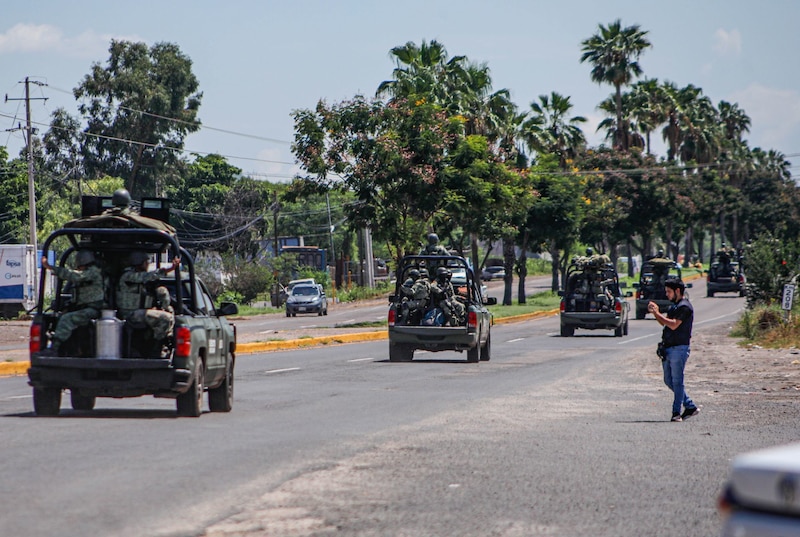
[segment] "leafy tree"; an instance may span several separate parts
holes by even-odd
[[[26,243],[29,229],[28,220],[28,190],[27,163],[21,159],[9,160],[6,147],[0,146],[0,243]]]
[[[621,87],[630,83],[634,77],[638,77],[643,72],[637,61],[644,50],[652,46],[646,37],[648,31],[642,31],[638,25],[634,25],[623,28],[619,19],[606,26],[598,25],[599,32],[588,39],[582,42],[582,50],[581,63],[588,61],[592,65],[591,78],[593,82],[612,84],[615,88],[616,113],[618,130],[614,142],[615,147],[619,147],[624,150],[628,149],[622,106]]]
[[[49,159],[63,169],[74,165],[79,150],[83,174],[91,177],[108,175],[124,177],[126,188],[136,197],[163,192],[169,181],[174,179],[182,163],[180,155],[186,135],[199,129],[197,117],[202,95],[198,90],[198,82],[191,69],[192,63],[175,44],[158,43],[148,48],[146,44],[112,40],[109,50],[110,56],[105,66],[95,62],[91,71],[74,91],[75,98],[80,100],[79,111],[88,126],[79,134],[75,132],[76,121],[61,110],[55,111],[46,140]]]

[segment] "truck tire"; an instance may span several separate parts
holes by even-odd
[[[615,328],[614,331],[615,338],[616,337],[622,337],[624,332],[624,326],[621,324],[620,326]]]
[[[645,318],[646,314],[646,310],[642,309],[641,309],[637,307],[636,310],[636,318],[637,320],[641,320]]]
[[[574,336],[574,327],[570,327],[562,325],[561,328],[560,333],[561,337],[570,337]]]
[[[712,291],[707,291],[707,297],[714,297],[714,292]]]
[[[626,320],[623,326],[623,335],[626,336],[628,335],[629,326],[628,324],[628,320]]]
[[[192,384],[186,392],[177,396],[176,403],[178,416],[185,417],[199,417],[202,413],[202,406],[204,389],[203,385],[204,381],[204,367],[201,359],[198,356],[197,361],[196,370]]]
[[[229,353],[228,359],[229,361],[225,377],[220,385],[215,388],[209,388],[208,393],[208,398],[209,408],[211,412],[229,412],[232,410],[234,386],[234,375],[233,377],[234,359],[233,354]]]
[[[56,416],[60,413],[61,397],[62,390],[59,388],[37,388],[33,387],[33,401],[35,414],[41,416]]]
[[[491,357],[491,334],[489,334],[486,341],[485,345],[481,348],[480,353],[480,361],[489,361]]]
[[[478,342],[475,347],[471,348],[467,350],[467,363],[475,363],[479,361],[480,357],[480,343]]]
[[[74,410],[90,411],[94,409],[96,401],[96,396],[84,396],[77,392],[71,390],[70,397],[71,401],[71,405]]]
[[[390,342],[389,351],[390,362],[397,362],[412,361],[413,357],[414,349],[407,345],[397,344],[391,344]]]

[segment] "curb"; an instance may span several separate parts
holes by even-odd
[[[0,377],[9,376],[18,376],[27,374],[27,371],[30,365],[29,361],[25,361],[11,362],[4,362],[0,363]]]

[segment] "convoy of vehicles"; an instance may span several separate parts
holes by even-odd
[[[493,318],[486,305],[497,304],[494,297],[485,297],[480,286],[466,260],[458,256],[426,256],[412,255],[403,257],[398,267],[395,293],[389,296],[388,328],[390,361],[412,361],[415,350],[467,352],[467,362],[489,361],[491,355],[491,329]],[[464,284],[454,285],[454,299],[464,306],[464,321],[455,321],[449,326],[432,322],[425,322],[425,318],[436,318],[438,308],[432,300],[426,300],[419,308],[419,313],[412,312],[406,316],[404,308],[408,303],[408,299],[401,291],[401,287],[413,271],[421,272],[424,279],[426,273],[435,275],[438,267],[446,267],[451,273],[463,271],[466,276]]]
[[[622,294],[618,275],[616,270],[606,255],[577,256],[570,264],[566,272],[565,288],[558,293],[562,298],[560,305],[560,332],[562,337],[572,337],[576,329],[614,329],[614,335],[620,337],[628,334],[629,311],[630,307],[626,299],[631,293]]]
[[[90,251],[102,271],[106,296],[101,317],[85,326],[79,326],[57,351],[48,347],[59,319],[72,308],[70,286],[56,277],[54,298],[50,304],[44,290],[49,274],[44,270],[41,274],[38,299],[30,331],[30,356],[29,383],[33,388],[33,405],[37,415],[57,415],[60,411],[62,392],[69,389],[72,407],[79,410],[93,410],[97,397],[125,398],[148,395],[175,399],[178,416],[201,416],[204,393],[208,393],[209,409],[213,412],[228,412],[232,409],[236,342],[236,329],[224,317],[238,312],[236,304],[224,303],[217,310],[206,287],[196,275],[192,256],[180,246],[174,229],[165,221],[169,210],[155,210],[152,214],[163,216],[164,220],[143,215],[92,211],[100,203],[84,203],[84,215],[51,234],[43,244],[43,256],[53,251],[58,252],[58,266],[74,266],[78,251]],[[168,290],[174,314],[174,328],[171,336],[162,341],[156,341],[150,328],[141,323],[122,320],[116,317],[114,289],[132,251],[146,252],[156,265],[179,256],[182,268],[162,277],[148,292],[161,285]],[[145,206],[152,207],[166,201],[151,199]]]

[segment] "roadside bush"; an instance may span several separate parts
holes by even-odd
[[[760,305],[768,305],[780,300],[783,292],[783,287],[795,277],[798,257],[797,252],[797,244],[780,241],[774,238],[769,233],[761,236],[746,247],[744,261],[747,284],[748,308],[752,309]]]

